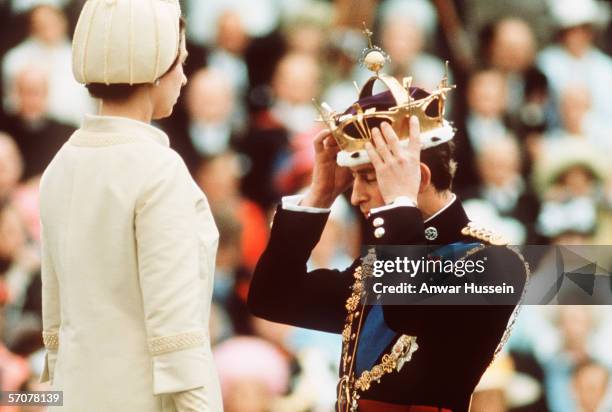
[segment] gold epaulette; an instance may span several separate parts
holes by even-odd
[[[504,246],[508,245],[508,241],[502,236],[491,231],[487,229],[477,225],[473,222],[469,222],[461,231],[462,235],[472,237],[481,242],[492,245],[497,246]]]

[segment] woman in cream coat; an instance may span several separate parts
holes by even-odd
[[[168,136],[148,123],[153,119],[169,116],[186,81],[182,67],[186,54],[178,0],[87,0],[81,13],[73,41],[73,71],[78,81],[87,85],[93,96],[102,98],[99,115],[86,117],[81,128],[73,134],[48,167],[41,181],[41,214],[43,250],[43,339],[48,353],[42,380],[51,380],[53,389],[63,391],[63,411],[83,412],[222,411],[220,392],[211,354],[208,327],[218,233],[205,196],[192,180],[181,158],[169,146]]]

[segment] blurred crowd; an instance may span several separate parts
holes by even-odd
[[[371,74],[359,65],[360,53],[367,45],[363,22],[375,33],[373,40],[390,55],[384,71],[399,78],[412,76],[414,86],[432,90],[447,73],[456,86],[445,109],[457,130],[455,140],[458,165],[454,190],[462,199],[471,219],[505,236],[511,244],[612,244],[612,185],[610,160],[612,153],[612,32],[609,24],[611,1],[577,0],[257,0],[181,0],[188,27],[187,84],[171,118],[158,122],[207,196],[220,232],[211,332],[226,412],[333,411],[340,337],[276,324],[251,317],[245,307],[251,273],[266,243],[271,216],[281,196],[298,193],[308,186],[313,164],[312,136],[321,128],[312,100],[324,101],[340,112],[357,99],[357,87]],[[96,112],[96,103],[72,77],[70,37],[84,0],[0,0],[0,390],[39,390],[47,387],[37,382],[42,368],[40,257],[38,182],[46,166],[86,114]],[[484,377],[474,398],[473,411],[611,412],[612,314],[610,307],[561,306],[535,307],[523,307],[508,344]],[[337,199],[322,237],[310,259],[309,266],[344,269],[358,255],[362,218],[345,197]],[[0,406],[0,412],[44,410],[32,407],[14,408]]]

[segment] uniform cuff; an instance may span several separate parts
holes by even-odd
[[[299,195],[285,196],[282,199],[282,208],[285,210],[300,212],[317,213],[329,213],[331,210],[331,208],[322,208],[307,206],[303,206],[298,204],[303,200],[305,196],[304,194],[297,194]]]
[[[424,243],[424,233],[422,216],[420,210],[415,207],[397,205],[387,210],[379,211],[376,213],[371,213],[366,221],[364,234],[364,244],[369,245],[415,245]]]
[[[166,353],[153,357],[153,391],[155,395],[187,391],[204,386],[206,382],[206,374],[209,369],[212,362],[212,356],[209,349],[204,346]]]
[[[42,373],[39,380],[40,383],[47,382],[53,383],[53,378],[55,366],[57,358],[57,350],[47,350],[45,354],[43,369]]]
[[[372,214],[387,210],[393,209],[402,206],[417,207],[417,202],[410,197],[406,196],[398,196],[392,203],[382,206],[376,208],[372,208],[370,212]]]

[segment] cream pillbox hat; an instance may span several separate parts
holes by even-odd
[[[181,12],[178,0],[87,0],[79,17],[74,36],[72,48],[73,62],[73,73],[77,81],[84,84],[96,83],[111,84],[134,84],[153,83],[168,70],[178,55],[180,39],[179,21]]]

